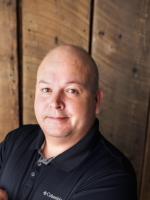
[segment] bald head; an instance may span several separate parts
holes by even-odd
[[[94,122],[97,114],[99,113],[101,95],[101,91],[98,88],[98,71],[96,65],[92,59],[87,52],[79,47],[68,45],[62,45],[49,52],[43,60],[38,70],[36,87],[34,107],[37,120],[41,127],[46,137],[47,144],[53,140],[57,147],[58,141],[61,146],[69,148],[79,141],[84,135],[88,133]]]
[[[50,51],[43,60],[39,67],[38,71],[38,75],[44,67],[49,65],[49,64],[57,61],[58,65],[62,66],[63,68],[63,63],[65,63],[67,62],[69,66],[75,66],[77,71],[78,70],[80,71],[80,75],[86,77],[89,86],[94,93],[97,92],[97,91],[99,87],[99,79],[97,66],[93,59],[91,57],[85,50],[80,47],[71,45],[63,45],[59,46]],[[48,66],[51,67],[57,67],[55,66]],[[62,65],[59,64],[62,63]]]

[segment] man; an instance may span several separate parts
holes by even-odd
[[[39,125],[29,125],[23,126],[16,130],[12,131],[1,145],[0,156],[0,182],[2,197],[1,199],[6,200],[8,195],[8,199],[15,200],[22,200],[26,199],[31,200],[51,199],[56,200],[115,200],[136,200],[136,180],[134,171],[127,159],[100,134],[98,122],[96,116],[99,112],[100,105],[102,97],[102,93],[98,86],[98,71],[95,63],[91,57],[82,49],[78,47],[69,45],[62,45],[49,52],[42,62],[38,70],[37,77],[35,100],[35,113]]]

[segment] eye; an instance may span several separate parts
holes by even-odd
[[[42,88],[41,91],[43,93],[47,93],[51,92],[51,89],[49,88]]]
[[[79,95],[79,91],[76,89],[72,88],[68,88],[66,91],[67,93],[75,95]]]

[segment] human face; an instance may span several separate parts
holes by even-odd
[[[36,91],[35,100],[35,112],[37,120],[39,124],[43,130],[46,137],[65,138],[69,138],[77,141],[85,135],[92,125],[94,121],[97,108],[96,99],[96,95],[92,92],[90,87],[88,83],[89,77],[89,72],[85,68],[80,60],[78,60],[73,57],[71,59],[61,56],[59,58],[54,56],[49,58],[40,66],[37,77]]]

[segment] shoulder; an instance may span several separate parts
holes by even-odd
[[[18,138],[16,139],[20,139],[24,138],[23,139],[28,136],[32,137],[36,134],[39,129],[40,131],[40,129],[39,125],[35,124],[31,125],[33,124],[29,124],[27,125],[23,125],[18,128],[15,129],[8,133],[5,139],[6,141],[8,140],[12,140]]]
[[[79,196],[83,194],[83,191],[85,195],[91,191],[91,195],[95,195],[93,199],[98,199],[102,197],[102,199],[109,199],[113,198],[118,200],[119,199],[136,199],[137,187],[136,176],[133,168],[129,160],[115,147],[102,136],[102,137],[98,144],[94,150],[91,154],[91,155],[87,162],[91,163],[88,166],[76,191],[76,195]],[[128,192],[130,192],[130,196],[129,194]]]
[[[127,157],[122,153],[113,145],[102,136],[99,142],[91,154],[87,161],[87,169],[85,173],[84,180],[85,181],[89,183],[98,181],[104,182],[101,180],[108,180],[108,183],[115,180],[122,181],[127,181],[127,182],[132,180],[136,183],[136,177],[134,169],[131,163]]]
[[[23,125],[18,128],[8,133],[3,142],[0,143],[0,150],[3,151],[11,152],[13,149],[18,147],[22,145],[26,146],[37,137],[41,134],[41,130],[39,126],[37,125]]]
[[[101,143],[100,145],[102,149],[105,162],[106,162],[105,165],[107,164],[108,166],[108,170],[118,172],[123,172],[123,173],[135,176],[135,172],[131,162],[130,161],[127,156],[123,153],[111,143],[108,141],[102,136]]]
[[[18,153],[24,150],[25,152],[29,147],[31,144],[39,138],[43,135],[41,130],[39,126],[37,125],[24,125],[8,133],[4,140],[0,144],[0,164],[4,163],[3,161],[5,160],[13,154],[13,152],[18,152]]]
[[[114,172],[119,171],[127,173],[133,173],[133,171],[134,171],[131,163],[127,157],[118,149],[101,135],[101,138],[98,144],[94,150],[91,155],[92,158],[91,158],[95,164],[94,166],[95,168],[94,172],[100,169],[102,170],[99,170],[105,173],[110,172]]]

